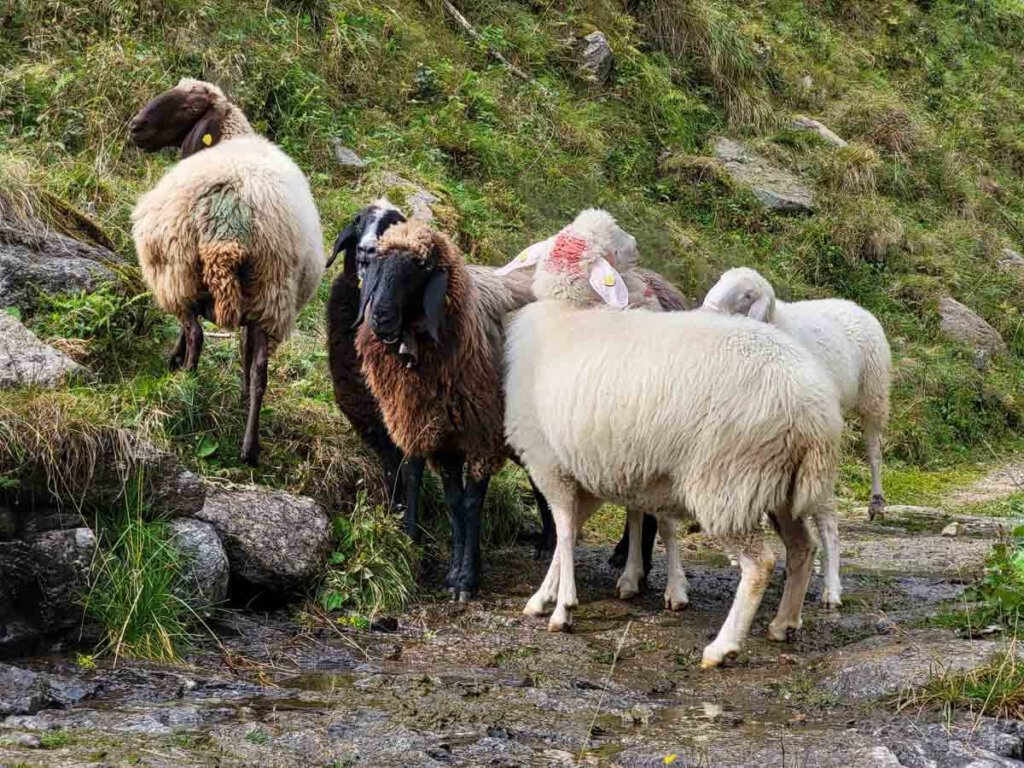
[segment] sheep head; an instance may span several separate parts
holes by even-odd
[[[365,278],[370,261],[376,257],[378,239],[392,226],[406,221],[405,216],[386,198],[380,198],[361,210],[336,238],[332,253],[326,265],[329,269],[340,252],[344,251],[344,274],[350,278],[357,278],[361,283]]]
[[[621,308],[628,304],[628,291],[620,273],[636,266],[637,252],[635,239],[619,227],[612,216],[603,210],[588,209],[579,214],[573,222],[553,237],[529,247],[497,273],[504,274],[516,269],[535,266],[534,292],[538,298],[561,299],[580,304],[592,304],[596,296],[611,306]]]
[[[774,316],[775,304],[775,295],[772,286],[759,272],[749,268],[735,268],[725,272],[705,297],[702,307],[719,313],[744,315],[761,322],[771,322]]]
[[[415,220],[397,224],[389,228],[377,242],[377,257],[369,261],[363,282],[358,323],[365,317],[371,329],[380,341],[399,354],[409,368],[418,364],[419,336],[425,333],[436,345],[440,340],[452,259],[457,258],[457,251],[445,235],[434,231],[424,223]]]
[[[169,146],[181,147],[182,157],[187,157],[207,147],[215,145],[221,140],[225,122],[233,107],[219,87],[206,82],[184,77],[177,85],[153,98],[130,120],[129,127],[131,139],[138,147],[150,153]]]

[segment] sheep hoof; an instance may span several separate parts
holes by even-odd
[[[549,611],[550,602],[535,594],[528,602],[523,611],[524,614],[530,616],[541,616],[546,615]]]
[[[826,590],[822,595],[821,602],[822,607],[827,610],[834,611],[839,609],[842,605],[841,598],[837,595],[833,596],[830,591]]]
[[[561,606],[557,608],[549,621],[547,629],[551,633],[562,632],[566,632],[570,631],[572,623],[572,615]]]
[[[460,590],[458,593],[458,602],[462,603],[466,603],[470,601],[473,597],[473,592],[465,590]]]
[[[184,358],[183,355],[173,354],[168,358],[168,367],[170,372],[176,372],[181,368],[184,362]]]
[[[788,622],[779,622],[773,621],[768,628],[767,634],[769,639],[775,642],[793,642],[796,634],[800,627],[799,623],[795,625]]]
[[[728,646],[722,651],[712,646],[707,646],[704,651],[702,661],[700,665],[702,669],[708,669],[715,668],[722,665],[725,661],[734,659],[739,655],[739,650],[738,646]]]
[[[239,456],[241,462],[246,465],[252,467],[257,467],[259,463],[260,450],[258,446],[253,446],[255,447],[247,448],[243,447]]]
[[[629,600],[638,596],[641,592],[641,586],[643,579],[638,575],[629,575],[624,573],[619,577],[616,587],[616,594],[619,600]]]
[[[667,590],[664,596],[664,604],[666,609],[670,611],[680,611],[684,609],[688,606],[688,596],[684,594],[682,595],[673,595]]]
[[[869,521],[873,521],[877,518],[879,520],[884,520],[885,504],[884,496],[880,494],[874,494],[871,498],[868,508],[868,515]]]

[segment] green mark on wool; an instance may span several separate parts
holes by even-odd
[[[224,241],[235,241],[248,245],[252,239],[253,221],[253,211],[249,204],[241,198],[236,189],[220,186],[200,197],[201,228],[206,239],[213,242]]]

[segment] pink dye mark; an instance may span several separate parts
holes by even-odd
[[[553,247],[547,259],[547,268],[552,272],[559,272],[571,274],[582,274],[580,259],[587,246],[586,240],[563,232],[557,236]]]

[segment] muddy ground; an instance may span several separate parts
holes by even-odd
[[[604,561],[608,547],[583,543],[577,571],[581,602],[573,634],[549,635],[542,620],[522,616],[521,609],[545,571],[526,548],[489,553],[482,600],[466,605],[427,600],[375,631],[359,631],[281,614],[232,613],[212,625],[220,641],[203,640],[187,666],[163,667],[128,662],[83,670],[67,657],[15,660],[40,712],[0,720],[0,765],[96,766],[572,766],[907,766],[1024,766],[1024,724],[963,716],[946,723],[938,712],[896,707],[901,690],[924,682],[933,670],[981,665],[1006,646],[998,635],[975,640],[929,625],[928,619],[961,595],[965,583],[977,574],[1003,520],[962,517],[960,536],[939,535],[952,517],[914,508],[894,508],[883,523],[868,523],[862,509],[845,513],[841,528],[845,593],[843,610],[831,614],[813,606],[821,584],[814,578],[801,633],[788,645],[770,643],[763,632],[781,593],[781,564],[742,656],[725,668],[705,672],[698,667],[702,648],[725,617],[739,574],[697,535],[685,537],[684,548],[692,605],[681,614],[662,611],[663,572],[659,558],[645,596],[630,604],[612,598],[616,574]]]

